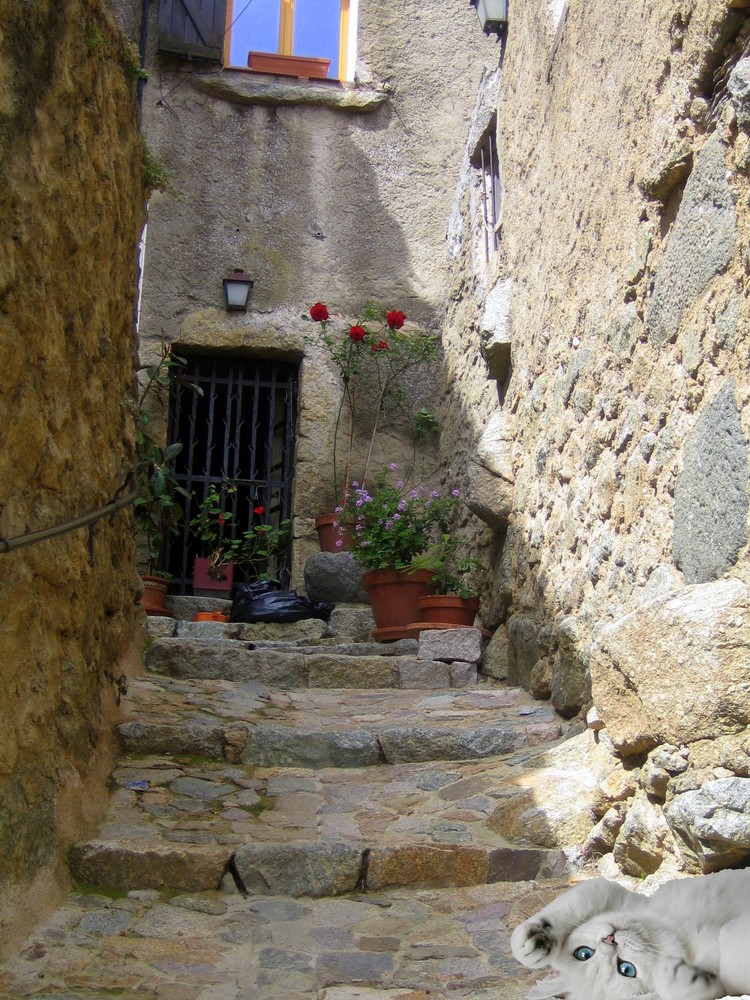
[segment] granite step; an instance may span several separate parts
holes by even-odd
[[[156,675],[132,682],[117,731],[124,751],[130,754],[176,754],[257,766],[316,767],[359,767],[436,760],[471,760],[493,757],[559,739],[564,724],[551,707],[534,701],[520,689],[509,689],[489,680],[476,687],[451,690],[362,690],[319,688],[280,691],[255,681],[240,682],[223,679],[170,678]]]
[[[493,830],[493,812],[517,793],[518,771],[544,751],[539,748],[489,762],[449,762],[337,769],[267,768],[195,760],[166,755],[122,758],[112,777],[115,786],[107,815],[95,838],[75,845],[68,856],[72,876],[82,884],[120,890],[169,888],[189,892],[211,890],[228,883],[254,895],[333,896],[359,891],[380,892],[397,887],[421,888],[476,885],[562,875],[568,870],[566,852],[513,846]]]

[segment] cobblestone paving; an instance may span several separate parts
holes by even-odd
[[[0,971],[0,1000],[35,997],[47,1000],[104,1000],[113,996],[128,1000],[291,1000],[302,997],[335,1000],[376,997],[410,1000],[426,997],[522,1000],[535,978],[509,958],[509,929],[569,883],[549,881],[543,891],[529,882],[467,888],[409,892],[405,890],[337,899],[242,898],[233,888],[193,895],[134,890],[118,899],[96,894],[73,894],[64,908],[27,940],[19,956]]]

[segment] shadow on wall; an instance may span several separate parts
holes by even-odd
[[[175,167],[174,184],[182,197],[160,197],[152,202],[143,330],[174,329],[190,310],[221,305],[221,278],[228,266],[243,267],[254,276],[253,306],[257,309],[300,308],[322,298],[354,314],[367,300],[388,301],[418,322],[430,322],[432,307],[422,296],[425,282],[412,266],[410,227],[416,225],[400,192],[412,182],[409,164],[385,139],[392,114],[388,108],[357,118],[323,108],[229,107],[218,101],[204,103],[196,112],[190,104],[179,108],[179,119],[164,126],[165,160]],[[403,208],[407,218],[397,219],[393,205]]]

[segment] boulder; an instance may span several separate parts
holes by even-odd
[[[644,791],[639,791],[629,808],[614,845],[613,853],[618,864],[625,873],[638,878],[642,878],[655,872],[662,864],[666,856],[675,853],[675,846],[671,832],[660,807],[652,803]]]
[[[709,583],[685,587],[677,593],[649,602],[622,618],[598,630],[592,646],[590,664],[593,697],[614,746],[626,755],[648,751],[663,743],[681,745],[742,730],[750,719],[750,667],[746,653],[750,642],[750,589],[738,579],[729,578]]]
[[[701,787],[677,796],[665,807],[666,819],[673,831],[695,859],[701,871],[708,872],[732,866],[750,857],[750,778],[730,777],[704,783]]]
[[[348,552],[319,552],[308,558],[304,567],[304,578],[306,592],[311,601],[328,603],[369,604],[369,599],[362,583],[363,570],[354,561]]]

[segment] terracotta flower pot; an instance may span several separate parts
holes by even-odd
[[[352,525],[339,523],[339,514],[331,513],[317,517],[315,523],[319,541],[320,551],[325,552],[339,552],[351,550],[354,543],[354,529]]]
[[[371,570],[364,573],[363,583],[369,597],[378,631],[384,629],[403,628],[418,619],[418,600],[429,593],[429,587],[434,575],[433,571],[421,570],[412,572],[388,570]]]
[[[418,600],[419,622],[466,626],[473,626],[476,615],[479,609],[479,601],[475,599],[465,599],[453,594],[446,595],[429,595]]]
[[[141,575],[144,590],[139,601],[145,610],[147,615],[174,617],[172,612],[164,605],[168,587],[167,581],[162,577],[147,575]]]
[[[234,563],[230,562],[224,563],[221,568],[222,580],[209,573],[211,562],[209,558],[197,557],[194,562],[193,581],[193,595],[198,596],[209,596],[218,597],[227,596],[231,593],[233,582]]]

